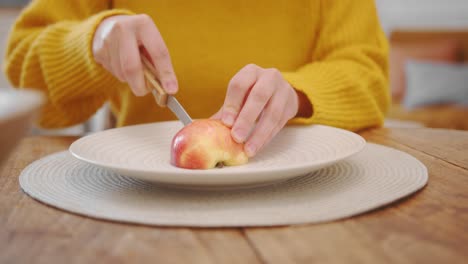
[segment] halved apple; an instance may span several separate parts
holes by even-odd
[[[189,169],[207,169],[214,168],[221,165],[231,166],[244,164],[248,162],[248,158],[244,151],[244,145],[234,141],[231,135],[231,129],[218,120],[206,119],[192,121],[192,123],[184,127],[177,133],[173,139],[171,149],[171,163],[177,167]]]

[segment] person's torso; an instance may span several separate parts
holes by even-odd
[[[114,0],[114,8],[125,8],[137,13],[145,13],[152,17],[160,31],[168,47],[179,83],[178,99],[193,118],[207,118],[221,108],[229,81],[243,66],[253,63],[265,68],[274,67],[282,71],[293,71],[310,61],[318,32],[320,9],[319,0],[260,0],[256,1],[242,0],[225,0],[221,1],[211,0],[190,1],[174,0]],[[118,124],[125,125],[175,119],[174,115],[167,110],[156,107],[151,95],[136,99],[128,90],[117,99],[119,111]]]

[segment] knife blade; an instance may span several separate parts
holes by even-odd
[[[162,107],[168,107],[184,125],[184,126],[189,124],[193,121],[191,118],[183,107],[177,100],[174,96],[166,93],[155,76],[155,71],[154,67],[148,59],[142,54],[143,70],[147,89],[150,90],[157,104]]]
[[[167,99],[167,103],[166,105],[176,116],[184,125],[184,126],[190,124],[192,121],[191,117],[190,117],[186,111],[174,96],[168,94]],[[156,99],[155,90],[152,90],[153,95]]]

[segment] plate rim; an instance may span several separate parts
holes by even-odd
[[[145,169],[129,167],[91,160],[80,155],[74,150],[80,142],[90,137],[93,137],[104,132],[109,133],[109,131],[120,129],[127,129],[155,125],[161,125],[174,123],[178,123],[180,121],[162,121],[158,122],[134,125],[109,129],[91,134],[80,138],[76,140],[69,146],[68,150],[72,156],[84,162],[97,166],[116,171],[130,171],[135,174],[146,174],[150,173],[155,174],[164,174],[172,176],[179,176],[183,174],[190,174],[191,177],[199,175],[208,176],[215,176],[220,175],[219,170],[215,169],[208,169],[204,170],[200,169],[190,169],[180,168],[173,165],[172,169],[161,169],[157,170],[151,169]],[[353,151],[345,154],[334,160],[329,161],[320,159],[313,162],[304,162],[291,166],[282,167],[274,170],[277,173],[294,170],[304,170],[310,168],[321,166],[323,164],[330,165],[343,160],[357,154],[365,148],[367,141],[360,135],[354,132],[340,128],[319,124],[313,124],[311,125],[289,125],[286,127],[309,127],[313,126],[318,127],[324,127],[328,129],[333,129],[352,136],[359,142],[359,146]],[[263,167],[261,168],[255,168],[249,171],[231,170],[224,170],[222,174],[224,176],[228,176],[245,174],[272,172],[270,168]],[[240,165],[238,166],[232,166],[232,168],[241,167],[244,165]]]

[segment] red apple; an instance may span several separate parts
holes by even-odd
[[[190,124],[182,128],[175,136],[172,141],[171,152],[171,163],[177,167],[189,169],[208,169],[223,165],[229,166],[245,164],[249,160],[244,151],[244,145],[239,143],[235,142],[231,136],[231,129],[218,120],[203,119],[194,121]]]

